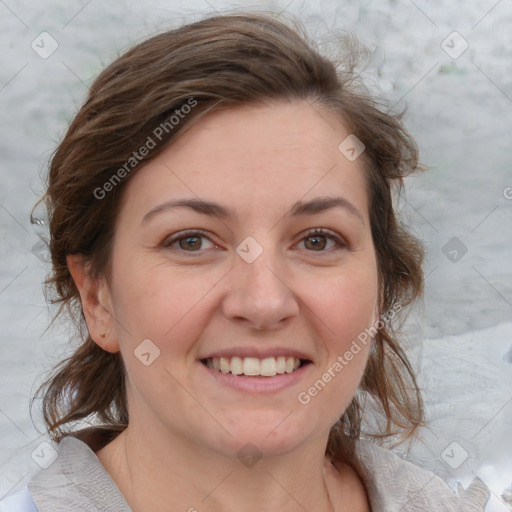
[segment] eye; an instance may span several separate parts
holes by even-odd
[[[210,248],[215,246],[207,236],[205,232],[198,230],[193,231],[177,233],[165,239],[161,245],[166,249],[189,252],[201,252],[200,249],[205,249],[202,239],[207,240],[211,246],[206,248]],[[176,243],[178,247],[173,247]]]
[[[199,230],[180,232],[172,235],[164,240],[161,245],[165,249],[176,251],[192,253],[200,253],[202,249],[207,249],[215,247],[215,244],[211,241],[206,232]],[[347,244],[341,236],[322,228],[316,228],[313,230],[308,231],[301,241],[305,243],[305,246],[308,252],[325,252],[332,247],[328,247],[329,240],[339,249],[347,247]],[[204,240],[211,246],[204,247]]]
[[[316,228],[307,232],[305,236],[301,241],[305,243],[306,248],[310,249],[311,248],[313,252],[327,252],[325,250],[328,244],[327,241],[329,240],[335,244],[339,248],[343,248],[347,247],[347,243],[338,235],[326,230],[322,228]]]

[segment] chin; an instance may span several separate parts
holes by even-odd
[[[307,443],[308,437],[313,436],[311,419],[304,418],[298,422],[298,411],[288,410],[283,410],[278,411],[274,410],[266,411],[244,411],[241,415],[221,423],[226,425],[231,437],[227,434],[222,436],[222,440],[218,439],[214,442],[215,446],[214,450],[228,456],[235,454],[239,458],[244,456],[255,457],[268,457],[284,455]]]

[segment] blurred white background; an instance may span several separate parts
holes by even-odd
[[[510,0],[432,2],[407,0],[222,2],[217,0],[73,1],[44,0],[40,2],[0,0],[0,106],[0,240],[0,428],[0,497],[21,485],[39,468],[29,454],[44,440],[41,418],[29,416],[29,400],[44,375],[66,353],[71,327],[62,323],[44,333],[51,316],[41,288],[47,269],[39,237],[29,220],[30,209],[43,190],[42,179],[50,156],[85,97],[89,85],[104,66],[135,43],[155,33],[217,12],[284,10],[299,18],[324,49],[333,43],[333,30],[351,30],[374,54],[367,73],[368,85],[387,99],[395,110],[407,105],[406,124],[415,137],[428,172],[407,181],[407,193],[400,206],[407,223],[427,245],[425,304],[409,319],[410,351],[424,390],[430,428],[422,432],[424,443],[416,442],[409,453],[398,452],[439,475],[455,489],[458,481],[465,487],[476,475],[483,479],[493,494],[487,511],[512,511],[512,230],[512,169],[509,154],[512,148],[512,4]]]

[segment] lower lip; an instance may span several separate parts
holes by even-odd
[[[199,366],[209,373],[209,375],[222,385],[234,389],[248,392],[259,393],[269,393],[276,392],[296,384],[301,380],[312,364],[310,363],[305,364],[291,373],[278,374],[272,377],[258,376],[239,376],[211,369],[198,360]]]

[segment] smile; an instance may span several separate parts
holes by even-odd
[[[225,374],[230,374],[238,376],[259,376],[272,377],[278,374],[292,373],[310,361],[292,357],[278,356],[276,357],[268,357],[261,359],[254,357],[217,357],[202,359],[201,362],[209,368]]]

